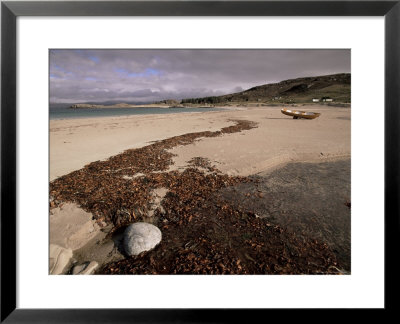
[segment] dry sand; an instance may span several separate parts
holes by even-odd
[[[298,109],[318,112],[322,115],[314,120],[295,120],[282,114],[279,107],[259,107],[243,108],[214,112],[190,113],[154,115],[138,115],[122,117],[58,120],[50,120],[50,181],[76,170],[93,161],[106,159],[127,149],[141,147],[155,141],[192,132],[215,131],[234,124],[231,120],[240,119],[258,122],[258,127],[250,130],[229,134],[218,137],[202,138],[189,145],[175,147],[170,151],[175,154],[173,169],[184,169],[188,161],[194,157],[208,158],[219,170],[230,175],[249,175],[268,172],[290,162],[313,162],[330,161],[350,157],[351,148],[350,144],[351,108],[314,106],[303,106]],[[104,235],[91,219],[90,215],[74,205],[67,204],[61,209],[54,209],[50,218],[50,243],[74,251],[74,257],[77,262],[96,260],[100,263],[118,259],[122,257],[112,242],[100,243]]]
[[[210,159],[220,170],[229,174],[250,175],[288,162],[301,161],[317,161],[350,156],[350,121],[351,109],[344,108],[316,106],[308,107],[303,105],[302,110],[309,110],[323,113],[320,117],[314,120],[294,120],[280,113],[280,107],[251,108],[218,112],[190,113],[154,115],[139,115],[124,117],[59,120],[50,120],[50,181],[58,177],[78,169],[91,162],[108,158],[130,148],[137,148],[148,144],[153,141],[192,132],[207,131],[215,131],[233,124],[229,119],[244,119],[258,122],[258,128],[243,132],[210,138],[203,138],[191,145],[176,147],[171,151],[178,155],[174,160],[176,169],[183,166],[193,157],[200,156]]]
[[[50,181],[78,169],[91,162],[104,159],[122,152],[127,149],[145,146],[151,142],[186,133],[207,130],[216,131],[230,124],[224,117],[220,118],[212,112],[205,113],[191,113],[152,115],[138,115],[123,117],[114,117],[82,119],[50,120]]]

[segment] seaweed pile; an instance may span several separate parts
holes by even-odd
[[[154,212],[155,225],[161,229],[163,236],[161,243],[153,250],[137,256],[103,266],[98,273],[111,274],[261,274],[267,273],[282,274],[313,273],[317,274],[340,273],[335,255],[327,245],[310,238],[300,238],[294,233],[257,217],[253,211],[226,202],[218,192],[223,188],[257,180],[247,177],[233,177],[221,173],[206,159],[199,157],[192,159],[184,171],[168,171],[173,155],[168,150],[179,145],[188,145],[203,137],[214,137],[249,130],[258,126],[253,122],[244,120],[234,120],[235,124],[217,131],[196,132],[178,136],[155,142],[142,148],[128,150],[107,160],[90,163],[83,168],[61,177],[50,183],[50,207],[53,208],[64,202],[74,202],[93,215],[98,222],[113,225],[109,235],[120,231],[133,222],[145,220],[151,207],[153,189],[166,188],[168,191],[161,203],[161,207]]]
[[[236,120],[234,125],[223,128],[219,131],[212,132],[210,131],[191,133],[173,137],[159,141],[141,148],[127,150],[104,161],[98,161],[90,163],[83,168],[58,178],[50,183],[50,208],[56,207],[62,202],[75,202],[83,209],[93,214],[95,219],[100,222],[112,223],[115,229],[138,220],[145,215],[150,203],[152,190],[159,187],[169,188],[174,185],[179,185],[181,178],[179,172],[161,172],[167,170],[172,163],[173,154],[167,150],[179,145],[187,145],[202,137],[214,137],[226,134],[238,132],[256,127],[254,122],[242,120]],[[135,176],[139,174],[144,176]]]
[[[246,211],[234,208],[224,202],[217,193],[204,197],[200,192],[193,200],[184,202],[175,196],[167,198],[164,202],[165,209],[171,211],[165,214],[159,224],[163,234],[163,240],[154,250],[135,257],[109,264],[103,269],[103,273],[110,274],[330,274],[339,273],[336,258],[327,245],[311,239],[305,239],[279,226],[268,223],[250,211]],[[204,178],[201,174],[194,170],[186,170],[183,177],[187,180],[197,176]],[[195,201],[202,201],[196,205]]]

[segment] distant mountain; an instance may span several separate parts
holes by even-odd
[[[335,102],[346,103],[351,103],[351,73],[343,73],[337,74],[293,79],[282,81],[278,83],[268,84],[257,86],[247,90],[222,96],[184,99],[180,102],[183,104],[224,104],[249,102],[280,103],[304,103],[313,102],[313,98],[321,101],[324,99],[331,99]]]
[[[107,101],[81,101],[77,103],[78,102],[60,103],[56,103],[50,102],[50,105],[55,107],[56,106],[63,106],[75,104],[97,105],[114,105],[124,103],[122,104],[133,105],[141,105],[150,104],[153,102],[151,101],[129,101],[113,100],[109,100]]]

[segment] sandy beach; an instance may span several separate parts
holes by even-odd
[[[107,234],[113,226],[123,229],[127,221],[100,215],[105,208],[83,200],[82,195],[74,195],[73,188],[69,197],[62,189],[65,184],[73,186],[86,177],[89,170],[104,171],[103,164],[92,164],[96,161],[104,161],[127,150],[145,148],[156,142],[191,133],[199,133],[189,141],[166,142],[162,148],[173,161],[158,168],[145,166],[120,174],[120,178],[142,186],[141,179],[151,176],[152,186],[143,191],[143,197],[151,197],[153,206],[147,208],[157,217],[145,220],[161,227],[165,240],[148,259],[135,260],[136,268],[145,273],[152,267],[151,273],[162,273],[154,258],[164,260],[165,264],[173,264],[168,253],[161,252],[162,248],[178,253],[180,258],[191,260],[191,254],[185,250],[180,253],[172,238],[180,223],[173,221],[172,212],[166,211],[167,216],[162,217],[160,204],[167,192],[173,192],[172,185],[162,194],[155,195],[154,188],[169,187],[160,175],[169,174],[177,178],[196,165],[203,179],[216,170],[223,181],[232,183],[229,189],[209,191],[206,196],[217,201],[216,206],[234,197],[229,203],[231,207],[243,200],[244,196],[232,194],[236,189],[241,193],[249,193],[270,199],[275,202],[281,196],[268,193],[288,182],[278,171],[295,164],[300,172],[292,176],[301,182],[291,193],[296,201],[303,201],[300,194],[310,188],[307,184],[314,179],[307,174],[308,164],[317,165],[313,170],[316,179],[321,174],[340,174],[345,184],[335,195],[341,198],[336,201],[335,209],[347,214],[337,219],[324,209],[323,202],[312,207],[315,218],[324,210],[327,221],[321,226],[327,230],[321,234],[312,225],[305,242],[313,251],[319,251],[311,239],[317,238],[330,249],[323,257],[329,260],[331,251],[339,259],[338,268],[349,271],[350,245],[350,210],[344,205],[350,198],[351,109],[347,108],[312,105],[297,108],[322,114],[316,120],[294,119],[282,114],[279,107],[241,107],[215,112],[188,113],[81,119],[50,120],[50,174],[51,190],[59,195],[50,197],[50,242],[67,250],[66,254],[74,254],[68,265],[96,261],[102,273],[125,273],[121,269],[132,273],[133,266],[118,248],[121,239],[120,232],[116,231],[112,239]],[[293,273],[301,272],[301,266],[283,265],[273,267],[263,264],[255,266],[253,262],[260,251],[255,249],[238,252],[236,261],[229,260],[238,273]],[[303,226],[290,226],[291,222],[286,216],[281,218],[276,213],[267,222],[290,229],[278,235],[287,235],[288,242],[298,242],[291,234]],[[258,218],[251,226],[259,226],[260,219],[267,219],[272,212],[265,205],[256,213],[253,206],[247,206],[246,217]],[[265,183],[262,193],[257,186],[243,187],[241,177],[262,177],[257,183]],[[330,186],[334,189],[335,184],[321,180],[319,186],[324,189],[315,192],[325,200],[330,198]],[[109,169],[118,163],[126,167],[125,157],[117,158],[104,164]],[[327,229],[339,222],[347,224],[342,226],[342,232],[333,234]],[[68,222],[82,223],[82,229],[65,231]],[[296,223],[311,212],[306,203],[303,213],[297,212]],[[174,263],[176,273],[187,272],[197,273],[195,268],[187,269],[180,268]],[[238,121],[250,122],[239,130],[227,128],[236,126]],[[97,184],[83,190],[90,194],[99,188]],[[191,209],[191,214],[198,213],[199,223],[203,214],[197,209]],[[316,262],[314,274],[318,272],[323,265]],[[281,209],[291,213],[287,203]],[[271,178],[275,171],[280,183]],[[230,242],[226,248],[234,249],[235,243]],[[71,176],[70,172],[84,169],[75,175]],[[335,238],[342,236],[342,240],[335,244]],[[112,265],[102,268],[108,262],[116,262]],[[59,236],[70,235],[63,241]],[[92,221],[87,213],[93,212]],[[193,237],[187,236],[185,240],[190,241]],[[110,181],[110,188],[116,188]],[[329,269],[337,267],[329,264]],[[114,170],[119,173],[122,167]],[[325,162],[330,168],[324,168]],[[200,176],[197,172],[192,177]],[[243,210],[237,206],[235,210]]]
[[[202,139],[190,145],[173,148],[171,152],[178,155],[174,158],[174,168],[183,168],[192,157],[199,156],[207,158],[222,171],[228,174],[243,175],[254,174],[288,162],[301,161],[320,161],[350,156],[350,116],[352,111],[348,108],[313,106],[301,106],[301,110],[309,110],[323,113],[317,120],[294,120],[282,114],[279,107],[240,108],[236,110],[220,112],[188,113],[169,115],[138,115],[126,117],[50,120],[50,182],[58,177],[78,169],[91,162],[104,159],[128,149],[142,147],[154,141],[188,133],[204,131],[215,131],[234,124],[230,120],[237,119],[250,120],[258,123],[258,127],[251,131],[220,137]]]

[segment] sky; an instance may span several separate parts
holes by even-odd
[[[141,103],[158,101],[166,99],[178,99],[219,95],[242,91],[261,84],[274,83],[293,78],[351,72],[350,50],[195,50],[115,50],[69,49],[65,50],[51,49],[49,55],[50,103],[73,103],[113,101],[118,102],[134,102]]]

